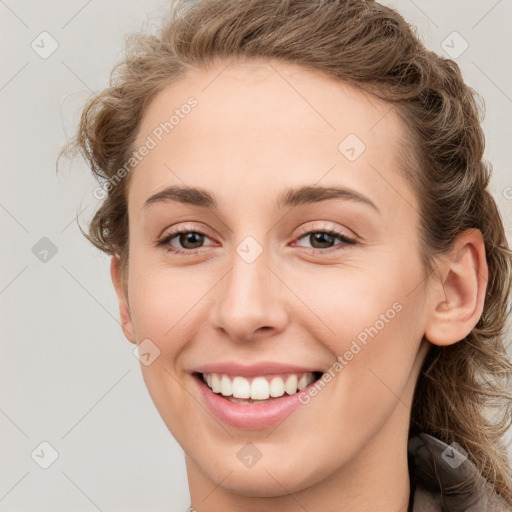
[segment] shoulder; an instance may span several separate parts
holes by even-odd
[[[409,439],[408,445],[409,465],[411,480],[411,491],[414,497],[414,505],[411,512],[511,512],[511,509],[480,473],[478,469],[467,456],[466,452],[456,443],[448,444],[429,434],[421,433]]]

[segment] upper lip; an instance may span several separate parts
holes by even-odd
[[[296,374],[320,372],[323,373],[321,369],[295,365],[284,364],[279,362],[264,361],[258,363],[247,365],[234,362],[222,362],[206,364],[196,368],[193,372],[202,373],[210,373],[225,374],[235,376],[251,377],[262,376],[269,374]]]

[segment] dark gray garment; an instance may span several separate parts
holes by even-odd
[[[409,467],[411,478],[411,492],[412,498],[409,508],[409,512],[511,512],[511,507],[507,505],[480,473],[476,466],[466,456],[464,450],[454,443],[449,445],[425,432],[411,438],[408,445]]]

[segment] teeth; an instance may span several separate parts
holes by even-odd
[[[301,390],[305,388],[309,383],[309,382],[306,375],[303,375],[299,380],[297,386],[299,390]]]
[[[217,374],[213,374],[211,377],[211,387],[214,393],[220,393],[221,389],[220,380]]]
[[[265,400],[269,398],[270,392],[269,384],[266,378],[262,377],[257,377],[253,379],[251,386],[251,399]],[[234,389],[232,395],[238,398],[237,394],[236,394],[238,390]]]
[[[297,375],[290,375],[287,379],[285,385],[285,392],[289,395],[296,393],[297,389],[298,380]]]
[[[278,377],[274,377],[270,382],[269,393],[271,397],[279,397],[285,394],[285,384],[282,378]]]
[[[280,397],[285,394],[292,395],[303,389],[315,380],[313,373],[295,374],[290,374],[286,377],[276,376],[270,377],[260,376],[249,379],[239,376],[233,377],[223,374],[210,373],[212,374],[203,374],[203,379],[208,386],[214,393],[221,394],[226,397],[232,397],[240,399],[262,400],[266,400],[270,397]]]
[[[232,384],[230,378],[225,375],[221,376],[220,385],[221,394],[224,396],[231,396],[232,394]]]
[[[232,395],[238,398],[242,398],[246,399],[251,398],[252,388],[247,379],[240,377],[234,377],[232,385]]]

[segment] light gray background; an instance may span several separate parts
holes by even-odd
[[[110,68],[122,56],[124,34],[141,29],[169,7],[167,1],[75,0],[62,1],[0,0],[0,33],[2,52],[0,87],[2,176],[0,195],[0,224],[2,232],[2,257],[0,291],[2,357],[0,361],[0,443],[2,457],[0,479],[0,511],[185,511],[189,500],[183,453],[161,420],[145,388],[133,345],[126,341],[119,326],[116,298],[110,280],[108,258],[92,247],[80,233],[74,220],[77,212],[84,227],[98,203],[91,193],[96,185],[83,162],[63,163],[59,177],[55,173],[56,154],[76,125],[78,114],[88,95],[106,86]],[[491,184],[510,233],[512,225],[511,120],[512,103],[511,48],[512,0],[459,0],[400,0],[384,2],[400,11],[419,31],[427,45],[442,54],[441,42],[456,30],[470,45],[457,60],[468,83],[485,96],[487,111],[484,127],[487,135],[486,155],[496,170]],[[58,459],[47,469],[42,469],[30,455],[45,440],[58,451]],[[43,30],[49,32],[60,46],[45,60],[30,47]],[[57,247],[57,254],[42,263],[31,250],[45,236]],[[458,50],[461,42],[452,38],[447,41]]]

